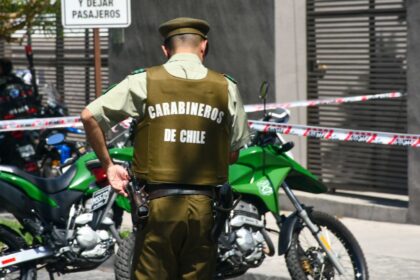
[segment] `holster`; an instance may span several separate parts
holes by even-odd
[[[129,195],[131,208],[131,213],[132,221],[134,228],[140,227],[140,229],[144,227],[147,221],[149,214],[149,200],[148,195],[145,189],[147,185],[140,182],[133,176],[131,176],[131,179],[126,188]]]
[[[225,226],[226,221],[228,218],[233,206],[233,194],[231,186],[229,184],[225,184],[216,187],[216,196],[214,206],[214,223],[213,227],[211,231],[211,235],[210,237],[213,242],[217,242]]]

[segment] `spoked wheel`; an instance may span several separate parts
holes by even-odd
[[[20,250],[25,248],[26,244],[24,239],[12,230],[7,227],[3,225],[0,225],[0,256],[6,255]],[[25,280],[29,280],[36,279],[36,267],[30,266],[21,265],[19,266],[10,266],[6,268],[0,270],[0,280],[18,279]]]
[[[311,221],[319,226],[326,241],[329,245],[341,264],[344,268],[344,274],[339,274],[326,254],[308,228],[302,222],[295,228],[290,248],[286,255],[286,261],[289,272],[294,280],[305,280],[309,279],[318,280],[343,279],[350,280],[366,280],[369,278],[367,265],[362,251],[357,241],[348,229],[339,221],[335,218],[327,214],[315,211],[310,214]]]

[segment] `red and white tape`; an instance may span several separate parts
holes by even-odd
[[[24,119],[14,120],[0,121],[0,132],[5,132],[27,130],[36,130],[56,128],[73,127],[81,127],[82,125],[79,117],[74,116],[72,117],[66,117],[44,118]]]
[[[382,132],[362,131],[333,128],[314,127],[299,125],[290,125],[273,123],[256,121],[249,121],[252,128],[263,131],[273,131],[285,134],[313,137],[330,140],[349,141],[371,143],[391,145],[411,146],[416,147],[420,146],[419,135],[397,134]],[[0,121],[0,132],[27,130],[33,130],[57,128],[72,127],[81,127],[82,125],[79,117],[73,116],[71,117],[43,118]],[[273,103],[267,104],[267,109],[274,109],[280,107],[284,108],[305,107],[353,102],[358,102],[379,99],[387,99],[405,96],[405,94],[400,92],[382,93],[381,94],[357,96],[330,99],[302,101],[287,103]],[[257,105],[245,105],[245,112],[254,112],[263,110],[263,106],[259,104]],[[121,125],[126,128],[129,126],[127,121],[123,121]]]
[[[390,99],[402,97],[406,95],[405,93],[397,92],[389,92],[391,93],[386,93],[371,95],[366,95],[345,97],[337,98],[312,100],[291,102],[289,103],[272,103],[266,104],[266,110],[272,110],[278,108],[288,108],[305,107],[309,107],[323,105],[329,105],[346,103],[355,102],[359,102],[372,100],[385,99]],[[256,112],[264,110],[264,106],[260,104],[255,104],[251,105],[245,105],[245,112],[249,113]]]
[[[280,124],[271,122],[267,122],[250,120],[248,123],[251,128],[262,132],[272,132],[290,135],[294,135],[307,137],[311,137],[328,140],[332,140],[350,142],[354,142],[374,144],[394,145],[403,146],[420,147],[420,135],[410,134],[390,133],[386,132],[368,131],[345,129],[309,126],[289,124]]]

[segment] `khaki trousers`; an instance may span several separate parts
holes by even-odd
[[[212,199],[203,195],[178,195],[158,198],[150,201],[148,221],[144,229],[138,231],[135,244],[132,271],[133,279],[142,280],[154,280],[177,279],[190,280],[201,279],[205,280],[214,278],[214,274],[216,259],[216,246],[210,240],[210,232],[213,225]]]

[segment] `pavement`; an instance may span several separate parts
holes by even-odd
[[[323,211],[335,216],[344,223],[357,239],[366,257],[371,280],[420,280],[420,225],[405,224],[406,219],[408,200],[407,196],[371,193],[363,193],[341,192],[333,194],[320,194],[316,195],[295,191],[296,195],[302,203],[314,206],[316,210]],[[260,267],[249,270],[247,274],[234,279],[253,280],[290,280],[283,256],[267,257]],[[55,279],[70,280],[88,279],[93,280],[108,280],[115,279],[113,268],[114,259],[112,258],[96,269],[91,271],[55,276]],[[284,194],[280,194],[279,203],[284,214],[289,214],[293,207]],[[123,229],[131,229],[131,219],[127,212],[123,220]],[[39,270],[37,279],[46,280],[50,278],[45,270]],[[276,228],[274,221],[269,214],[268,219],[268,227]],[[277,236],[270,234],[274,244],[278,244]]]
[[[367,260],[371,280],[415,280],[420,279],[420,225],[414,225],[372,221],[352,218],[339,218],[350,230],[359,242]],[[284,257],[275,256],[271,257],[267,257],[263,264],[258,268],[252,269],[245,275],[235,279],[254,280],[285,280],[290,278],[285,265]],[[92,271],[63,275],[55,279],[70,280],[88,279],[91,280],[108,280],[115,279],[112,266],[113,261],[112,259],[97,269]],[[45,271],[39,271],[39,279],[44,280],[49,279]],[[269,226],[274,227],[274,223],[273,219],[269,219]],[[277,238],[273,236],[273,242],[277,245]]]

